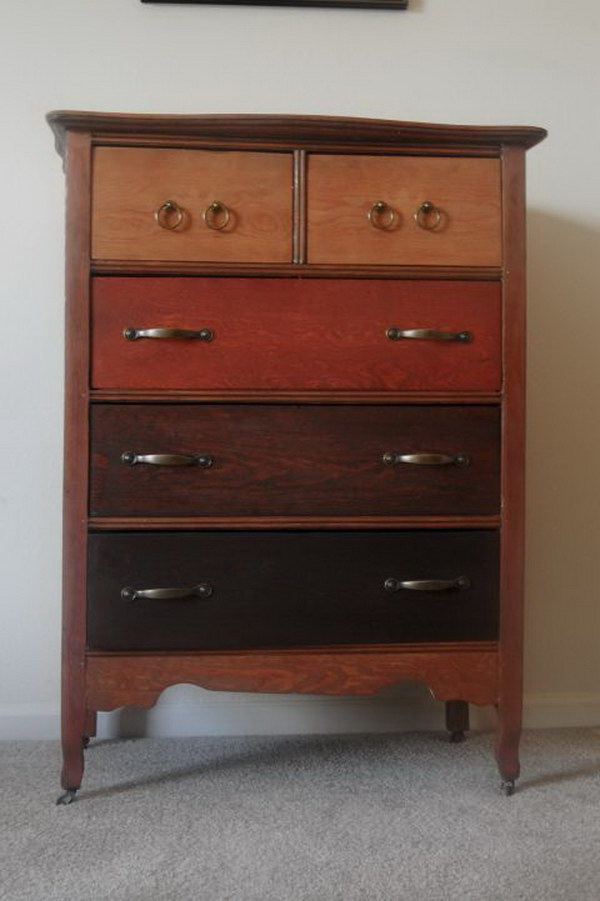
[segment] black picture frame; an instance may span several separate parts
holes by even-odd
[[[409,0],[141,0],[142,3],[172,4],[174,5],[191,4],[216,5],[238,5],[307,7],[352,8],[362,8],[385,9],[404,10],[408,8]]]

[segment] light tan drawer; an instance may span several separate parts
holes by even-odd
[[[290,262],[292,251],[292,159],[289,153],[272,153],[170,149],[100,147],[95,149],[93,161],[92,232],[92,257],[96,259],[270,262]]]
[[[498,266],[501,262],[501,209],[499,160],[478,158],[440,158],[348,155],[310,155],[308,172],[308,261],[314,263]]]

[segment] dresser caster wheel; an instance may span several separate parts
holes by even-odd
[[[449,743],[460,743],[465,741],[466,736],[463,730],[457,730],[449,732]]]
[[[59,796],[56,802],[57,805],[66,805],[70,804],[74,802],[76,798],[77,789],[67,789],[63,794]]]
[[[502,781],[501,786],[501,790],[505,796],[512,796],[515,791],[515,780],[508,780],[506,781]]]

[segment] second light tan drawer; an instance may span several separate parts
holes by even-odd
[[[501,222],[500,161],[495,159],[344,155],[317,155],[308,157],[308,262],[327,264],[436,265],[497,266],[501,264]]]
[[[292,260],[292,156],[288,153],[193,150],[170,148],[119,148],[100,147],[95,149],[93,158],[92,255],[94,259],[286,263]]]

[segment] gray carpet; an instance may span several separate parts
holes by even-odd
[[[523,739],[523,777],[513,798],[502,797],[491,755],[492,735],[472,735],[463,745],[449,745],[441,733],[328,737],[150,739],[93,742],[87,753],[87,774],[79,799],[72,806],[55,807],[59,749],[55,742],[8,742],[0,745],[1,793],[0,898],[7,901],[267,901],[513,901],[600,901],[600,730],[529,731]]]

